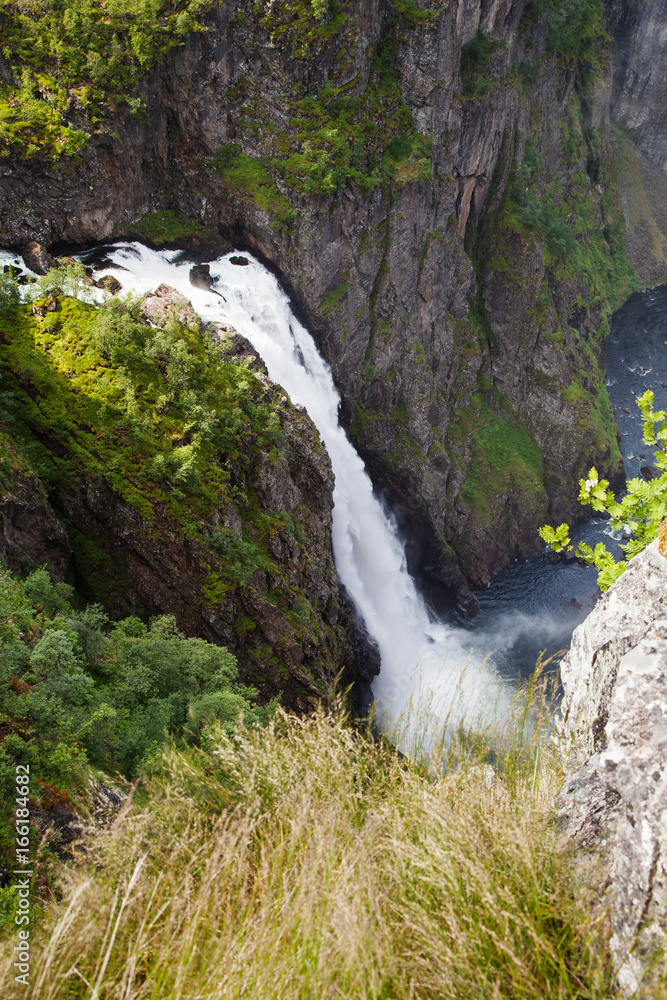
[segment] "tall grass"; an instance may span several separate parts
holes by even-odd
[[[222,738],[215,752],[167,750],[141,804],[138,795],[112,830],[89,840],[87,869],[71,868],[60,903],[52,905],[38,930],[30,988],[13,983],[11,942],[7,942],[0,971],[2,997],[203,1000],[210,998],[409,1000],[420,998],[610,998],[613,994],[603,924],[591,920],[582,894],[573,890],[570,864],[551,819],[551,805],[560,777],[546,749],[533,701],[522,700],[495,731],[449,739],[444,767],[436,767],[431,740],[426,764],[405,759],[386,741],[336,715],[320,711],[302,720],[280,713],[268,729],[240,731],[237,739]]]

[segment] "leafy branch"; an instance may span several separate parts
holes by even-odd
[[[606,480],[599,480],[597,469],[591,468],[586,480],[580,480],[579,502],[592,507],[594,511],[609,514],[611,528],[630,534],[629,540],[620,545],[628,559],[643,551],[658,535],[660,524],[667,515],[667,455],[664,449],[667,442],[667,411],[654,411],[654,393],[649,389],[637,402],[644,421],[643,438],[645,444],[658,447],[655,453],[654,463],[662,475],[647,482],[637,477],[627,482],[627,494],[618,500]],[[598,569],[598,584],[603,592],[627,569],[627,559],[617,561],[602,542],[594,548],[580,541],[575,552],[577,556]],[[573,551],[567,523],[563,523],[556,528],[544,525],[538,533],[554,552]]]

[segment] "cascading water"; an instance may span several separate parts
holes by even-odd
[[[392,726],[409,703],[417,714],[427,712],[451,713],[455,719],[478,717],[488,708],[506,700],[505,686],[490,668],[465,666],[470,656],[461,640],[464,634],[432,619],[407,570],[404,548],[392,519],[377,500],[362,461],[338,424],[339,397],[329,370],[309,334],[292,314],[288,298],[274,277],[251,256],[247,267],[232,265],[227,255],[209,265],[216,290],[195,289],[189,282],[189,262],[179,262],[177,252],[150,250],[139,244],[108,247],[108,258],[115,266],[111,272],[121,283],[124,291],[148,292],[162,282],[176,288],[189,298],[202,320],[228,322],[250,341],[265,362],[271,378],[286,389],[295,403],[303,404],[318,429],[328,451],[335,476],[333,527],[334,555],[338,573],[370,635],[377,641],[381,655],[381,673],[372,686],[382,724]]]
[[[439,717],[453,705],[456,720],[507,702],[515,677],[530,673],[541,649],[551,653],[568,645],[572,631],[594,605],[598,595],[595,570],[572,564],[549,565],[545,554],[529,562],[517,562],[486,590],[479,592],[480,614],[471,622],[461,622],[455,627],[433,621],[407,573],[402,546],[393,522],[375,498],[361,461],[337,423],[338,396],[327,368],[306,331],[293,317],[288,300],[274,278],[254,260],[245,269],[230,264],[228,256],[210,265],[217,284],[215,292],[200,291],[189,284],[188,264],[172,252],[156,253],[138,245],[99,248],[82,256],[108,271],[101,260],[114,261],[113,273],[127,290],[150,291],[162,282],[175,286],[189,298],[205,320],[227,320],[251,341],[264,359],[274,380],[285,386],[294,400],[306,406],[326,443],[335,472],[334,550],[339,573],[370,633],[379,641],[383,669],[373,688],[380,709],[393,721],[410,699],[430,698]],[[627,474],[632,477],[653,460],[651,451],[642,444],[640,419],[634,400],[648,387],[655,390],[656,409],[667,409],[667,286],[633,296],[615,315],[606,348],[609,391],[621,432]],[[579,527],[572,536],[594,546],[600,540],[613,544],[607,523],[592,519]],[[507,682],[503,685],[490,669],[464,669],[473,644],[477,663],[488,653]],[[21,259],[0,249],[0,263],[26,271]]]

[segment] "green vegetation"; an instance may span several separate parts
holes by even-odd
[[[273,226],[285,232],[289,226],[298,216],[298,212],[280,192],[268,168],[257,159],[242,152],[239,143],[232,143],[224,147],[213,162],[213,166],[227,186],[244,200],[255,204],[273,218]]]
[[[212,754],[197,749],[168,751],[152,768],[150,783],[114,830],[88,840],[89,864],[71,873],[62,901],[49,906],[31,940],[31,993],[45,1000],[112,995],[170,997],[257,996],[267,1000],[299,1000],[304,997],[409,1000],[560,997],[564,1000],[607,1000],[613,991],[603,925],[588,918],[585,887],[573,888],[570,861],[552,821],[551,804],[560,780],[559,769],[539,722],[531,728],[532,710],[522,703],[506,713],[506,726],[467,737],[451,732],[445,761],[430,756],[431,768],[412,762],[343,719],[318,712],[303,719],[278,714],[268,728],[220,737]],[[14,980],[12,938],[4,947],[0,981],[7,1000],[24,995]]]
[[[467,97],[475,98],[484,97],[492,86],[492,79],[489,73],[491,58],[496,50],[505,48],[506,44],[502,41],[494,38],[480,30],[472,40],[462,47],[460,69],[462,81],[464,85],[463,95]]]
[[[134,112],[141,112],[143,103],[137,86],[142,76],[189,33],[203,29],[201,19],[212,4],[212,0],[45,0],[37,4],[4,0],[0,6],[0,31],[3,41],[3,56],[17,83],[13,86],[4,85],[0,91],[0,155],[49,156],[55,159],[79,152],[87,140],[87,131],[71,124],[71,120],[85,120],[87,129],[101,124],[105,106],[126,102]]]
[[[498,516],[507,516],[507,511],[491,510],[494,494],[506,495],[512,491],[521,496],[523,505],[527,508],[539,507],[545,501],[544,478],[544,461],[537,446],[526,429],[515,421],[510,422],[492,411],[480,395],[474,394],[467,416],[454,410],[458,434],[463,434],[468,442],[472,440],[472,461],[460,494],[477,517],[486,522],[493,523]],[[467,427],[471,417],[475,427]]]
[[[166,209],[148,213],[131,225],[130,229],[132,236],[138,236],[141,240],[160,247],[172,244],[184,245],[191,241],[194,236],[200,243],[219,242],[218,234],[174,209]]]
[[[326,672],[334,635],[320,616],[296,614],[306,598],[299,575],[311,564],[310,512],[299,505],[290,513],[267,510],[257,491],[260,460],[267,460],[277,475],[289,475],[291,455],[282,431],[287,412],[279,394],[267,389],[246,365],[227,362],[225,351],[194,320],[189,326],[172,316],[165,328],[154,328],[140,321],[140,303],[131,297],[97,306],[70,297],[73,290],[84,296],[88,286],[80,280],[82,269],[70,265],[57,268],[32,286],[33,305],[18,306],[14,283],[5,280],[0,295],[0,432],[11,445],[12,464],[0,463],[0,478],[5,477],[9,490],[22,462],[60,513],[74,551],[72,582],[84,600],[102,603],[107,614],[121,615],[127,607],[126,594],[131,583],[122,546],[115,546],[102,530],[63,509],[62,498],[74,498],[81,483],[99,491],[111,506],[127,504],[137,532],[156,552],[172,543],[191,552],[195,560],[193,606],[233,609],[241,617],[242,588],[260,588],[294,642],[310,650]],[[266,656],[259,633],[243,645],[243,667],[261,688],[280,662],[271,646]],[[294,555],[290,568],[276,556],[283,537]]]
[[[603,0],[527,0],[524,12],[525,21],[532,22],[539,20],[546,14],[548,21],[548,43],[550,48],[558,52],[566,59],[576,59],[583,62],[588,60],[597,63],[606,56],[604,50],[607,36],[604,4]]]
[[[75,609],[72,588],[63,583],[53,584],[45,569],[35,570],[23,581],[0,567],[0,863],[11,868],[15,833],[12,828],[16,764],[30,765],[32,805],[47,809],[59,804],[86,810],[90,767],[131,778],[169,737],[207,746],[222,731],[233,734],[239,712],[248,724],[267,720],[269,710],[252,706],[255,690],[238,684],[235,658],[225,649],[198,639],[185,639],[170,616],[155,617],[148,625],[134,616],[112,624],[98,604]]]
[[[372,54],[372,68],[369,82],[360,94],[357,79],[337,88],[334,75],[319,90],[296,88],[295,95],[286,99],[289,116],[286,130],[277,134],[270,112],[242,79],[228,95],[239,102],[237,128],[263,142],[261,158],[244,155],[239,144],[228,145],[214,164],[230,188],[274,215],[279,228],[289,224],[296,214],[276,184],[278,178],[285,187],[302,193],[332,195],[351,181],[366,195],[379,185],[398,186],[431,178],[432,140],[417,131],[411,114],[402,97],[395,67],[400,29],[422,29],[430,27],[440,15],[440,8],[422,9],[412,2],[396,2],[383,26],[383,33]],[[306,0],[296,3],[278,2],[265,6],[259,19],[275,44],[296,46],[291,53],[293,59],[302,60],[326,45],[337,44],[344,54],[348,21],[345,3],[330,2],[330,15],[323,21]]]
[[[649,389],[637,402],[644,421],[643,442],[650,446],[660,445],[655,452],[655,464],[662,474],[658,478],[648,481],[638,478],[631,479],[627,484],[627,493],[621,500],[617,499],[605,479],[599,480],[597,470],[591,467],[586,480],[580,480],[579,502],[592,507],[594,511],[608,513],[611,527],[630,536],[628,541],[620,545],[629,559],[638,554],[660,534],[662,547],[663,533],[660,526],[667,516],[667,454],[664,449],[667,438],[667,412],[653,410],[654,394]],[[594,549],[581,541],[576,550],[578,556],[598,568],[598,584],[603,592],[627,569],[627,560],[616,561],[603,543],[598,543]],[[540,536],[556,552],[573,551],[569,536],[569,526],[565,522],[555,529],[547,525],[540,529]]]

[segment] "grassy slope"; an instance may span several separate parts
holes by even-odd
[[[483,763],[487,744],[463,754],[465,761],[444,777],[429,778],[427,772],[339,720],[320,713],[303,720],[280,716],[273,727],[221,741],[214,755],[169,752],[142,802],[137,796],[122,825],[89,843],[90,869],[70,873],[62,902],[49,907],[34,942],[32,985],[27,991],[12,982],[11,953],[7,946],[0,976],[4,996],[52,998],[103,996],[209,998],[260,996],[265,1000],[431,998],[532,1000],[536,997],[608,999],[612,993],[602,924],[588,922],[584,898],[574,899],[567,860],[550,819],[551,798],[558,781],[557,768],[537,755],[539,740],[523,741],[507,727],[495,774]]]

